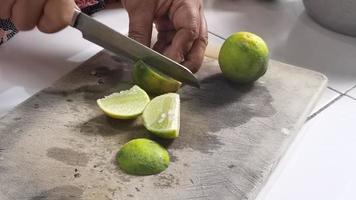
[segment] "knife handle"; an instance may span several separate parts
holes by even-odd
[[[221,48],[222,44],[218,43],[217,43],[211,42],[213,43],[208,43],[205,53],[205,56],[212,58],[217,60],[219,55],[219,52]]]

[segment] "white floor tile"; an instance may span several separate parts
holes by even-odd
[[[335,99],[340,96],[340,94],[328,88],[327,88],[323,94],[322,95],[319,101],[318,101],[311,114],[313,114],[318,111],[329,103]]]
[[[356,99],[356,87],[354,88],[346,94],[348,94],[348,95]]]
[[[356,199],[356,190],[354,190],[356,177],[356,158],[355,154],[356,150],[356,136],[355,132],[356,128],[356,101],[346,97],[342,98],[307,123],[285,156],[258,198],[260,200],[313,200],[317,199],[330,200],[336,200]]]
[[[28,98],[29,94],[23,87],[15,86],[13,87],[8,88],[4,91],[0,91],[0,118],[8,112],[14,107],[19,104],[25,99]]]
[[[344,92],[356,84],[356,69],[355,65],[356,61],[356,38],[346,36],[324,29],[313,21],[305,14],[303,5],[301,0],[269,1],[245,0],[236,1],[228,0],[206,0],[205,2],[207,21],[208,19],[209,30],[224,37],[228,37],[231,34],[238,31],[248,31],[256,33],[266,40],[270,48],[272,58],[284,62],[295,65],[309,68],[324,73],[329,79],[329,85],[335,89]]]

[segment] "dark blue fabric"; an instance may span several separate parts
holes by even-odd
[[[89,15],[90,15],[104,8],[105,6],[105,0],[96,0],[99,2],[93,5],[87,6],[83,8],[81,8],[81,11]]]
[[[0,45],[2,44],[11,38],[18,32],[16,28],[12,22],[8,19],[0,19]]]

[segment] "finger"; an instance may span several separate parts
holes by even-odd
[[[178,62],[184,61],[184,57],[190,50],[194,42],[199,35],[200,17],[199,9],[195,5],[196,3],[192,1],[187,1],[183,4],[180,4],[176,6],[174,5],[172,6],[171,15],[171,19],[175,28],[177,31],[173,39],[171,44],[164,54],[174,60]],[[189,18],[191,20],[185,20]]]
[[[12,8],[15,3],[16,0],[1,0],[0,13],[0,19],[7,19],[11,17],[11,12]]]
[[[71,21],[73,16],[74,10],[76,6],[75,2],[72,0],[47,0],[44,7],[43,11],[43,15],[41,17],[37,25],[38,29],[43,32],[46,33],[53,33],[58,31],[64,28],[69,25]]]
[[[157,41],[154,45],[153,48],[154,50],[161,53],[165,51],[167,47],[171,45],[171,42],[174,37],[174,36],[176,32],[173,30],[174,31],[159,32],[157,37]]]
[[[168,15],[163,15],[165,16],[160,17],[157,19],[156,19],[154,23],[155,23],[157,31],[160,32],[165,32],[175,30],[175,28],[173,24]]]
[[[45,2],[45,0],[31,0],[33,1],[25,0],[17,0],[13,6],[12,8],[12,12],[11,19],[14,24],[18,30],[24,31],[33,29],[36,25],[39,19],[42,14],[43,7]]]
[[[205,52],[208,42],[208,36],[207,25],[205,17],[203,11],[201,11],[201,15],[200,32],[198,39],[196,40],[195,41],[191,50],[187,56],[186,55],[186,59],[182,64],[192,71],[193,73],[197,72],[200,68],[202,64],[204,58]]]
[[[157,41],[153,47],[153,49],[161,53],[163,53],[166,49],[171,43],[176,33],[175,29],[172,22],[169,18],[168,15],[165,15],[155,20],[156,30],[157,28],[158,33],[157,37]]]
[[[152,30],[153,25],[154,15],[152,12],[148,12],[148,10],[140,13],[137,12],[129,13],[129,37],[137,41],[146,46],[150,46],[151,44]]]

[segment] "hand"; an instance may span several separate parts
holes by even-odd
[[[73,14],[76,5],[74,0],[1,0],[0,13],[0,18],[6,19],[10,18],[15,25],[17,29],[21,31],[30,30],[37,26],[40,31],[47,33],[51,33],[56,32],[64,28],[70,24]]]
[[[153,48],[157,51],[180,63],[181,63],[194,72],[198,71],[203,61],[204,55],[208,40],[207,27],[203,11],[203,4],[202,0],[122,0],[122,3],[128,12],[130,21],[129,28],[129,36],[148,47],[151,43],[152,27],[155,23],[158,33],[158,39]]]

